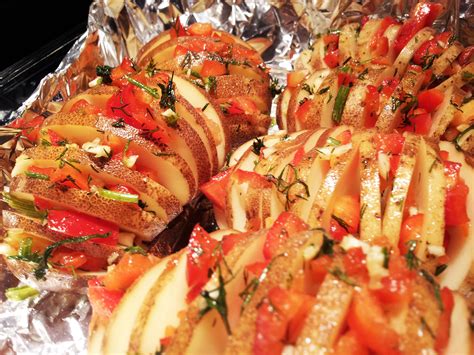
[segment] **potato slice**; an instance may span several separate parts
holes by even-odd
[[[218,312],[214,309],[201,317],[199,312],[206,305],[204,297],[199,296],[189,307],[186,315],[181,322],[170,344],[165,350],[170,353],[181,354],[223,354],[227,343],[228,335],[224,323]],[[241,308],[243,304],[243,298],[239,295],[247,286],[245,266],[257,262],[264,261],[262,250],[266,237],[266,231],[261,231],[257,234],[250,236],[237,244],[220,264],[223,280],[229,280],[225,285],[228,324],[231,330],[238,326],[241,314]],[[219,287],[219,273],[215,272],[203,290],[213,291]]]
[[[319,90],[320,87],[326,77],[330,74],[331,70],[329,69],[324,69],[315,72],[312,74],[297,87],[293,92],[291,96],[290,100],[288,104],[287,116],[288,130],[290,132],[297,131],[301,130],[301,122],[295,117],[296,112],[300,106],[300,103],[306,100],[312,100]]]
[[[335,158],[334,164],[326,174],[314,200],[308,220],[308,223],[312,228],[321,227],[329,231],[331,217],[334,203],[340,196],[349,193],[359,194],[359,188],[358,184],[353,184],[348,181],[358,181],[358,147],[356,146],[350,150]]]
[[[139,315],[143,309],[149,310],[149,305],[145,304],[144,301],[152,291],[154,286],[163,274],[169,262],[171,257],[163,259],[140,277],[127,291],[112,315],[107,325],[104,336],[103,342],[100,353],[109,354],[127,353],[130,348],[134,331],[136,324],[139,320]]]
[[[105,322],[101,321],[98,317],[93,314],[91,320],[89,327],[89,331],[87,347],[87,352],[90,354],[100,354],[101,352],[103,339],[105,334],[106,328]]]
[[[396,24],[392,24],[385,30],[384,35],[388,40],[389,47],[388,52],[386,56],[388,58],[389,62],[393,64],[396,58],[396,55],[394,49],[394,43],[399,31],[401,27],[401,25]]]
[[[75,147],[71,146],[67,148],[60,146],[37,146],[26,150],[17,158],[15,166],[12,172],[12,177],[23,174],[32,166],[50,168],[58,168],[60,165],[60,161],[56,159],[60,156],[65,160],[69,162],[73,161],[75,166],[85,176],[90,176],[102,181],[107,185],[122,185],[131,186],[139,192],[139,197],[147,206],[147,210],[152,211],[160,218],[164,220],[170,220],[180,213],[182,207],[180,203],[167,189],[145,176],[124,166],[122,162],[117,160],[111,160],[103,166],[99,166],[87,153]]]
[[[167,327],[176,327],[179,323],[179,313],[187,308],[186,299],[188,288],[188,283],[186,277],[187,253],[184,249],[180,254],[172,256],[175,258],[173,267],[166,269],[155,282],[150,290],[142,302],[142,306],[137,316],[135,323],[135,327],[132,333],[128,352],[134,352],[144,354],[154,353],[160,349],[160,340],[165,337]]]
[[[213,136],[217,151],[217,155],[219,167],[223,166],[225,161],[225,157],[230,148],[230,142],[226,126],[224,124],[224,119],[221,113],[216,109],[208,95],[193,84],[182,77],[175,75],[173,81],[175,83],[177,90],[185,96],[187,101],[197,110],[201,110],[205,107],[207,108],[201,112],[205,120],[206,124]]]
[[[468,83],[472,80],[472,76],[468,74],[474,72],[474,62],[465,66],[455,74],[450,77],[438,85],[436,88],[441,91],[446,91],[449,87],[453,86],[460,89],[463,86]]]
[[[472,332],[469,325],[470,312],[463,297],[456,293],[454,293],[454,306],[451,315],[451,325],[449,333],[449,341],[444,351],[447,354],[472,354],[474,347],[472,339]]]
[[[196,182],[194,175],[188,165],[183,158],[174,152],[167,151],[163,151],[155,144],[141,137],[139,130],[129,126],[122,128],[116,128],[112,126],[113,121],[102,116],[74,114],[56,114],[45,119],[45,127],[56,132],[65,138],[79,145],[92,141],[96,138],[103,138],[105,134],[110,134],[114,135],[122,140],[123,144],[130,139],[130,146],[138,153],[139,157],[137,163],[142,164],[151,170],[156,172],[157,182],[167,188],[183,204],[187,203],[197,191]]]
[[[316,70],[325,69],[329,68],[328,67],[324,60],[325,54],[325,46],[323,38],[321,37],[317,39],[315,43],[313,44],[313,48],[311,54],[311,58],[310,62],[312,67]]]
[[[456,87],[448,87],[444,93],[444,97],[442,102],[438,108],[435,112],[432,117],[432,123],[429,131],[428,136],[438,139],[442,136],[450,124],[453,119],[456,112],[460,112],[461,109],[456,105],[456,102],[462,102],[465,95],[464,91]]]
[[[285,288],[291,287],[291,283],[295,275],[302,270],[304,262],[304,251],[306,246],[310,245],[318,251],[322,244],[323,237],[321,231],[309,231],[295,235],[287,240],[278,251],[277,255],[282,254],[274,258],[265,278],[259,284],[251,299],[243,310],[238,326],[234,329],[232,334],[228,341],[225,354],[229,355],[240,354],[251,354],[255,338],[256,322],[258,311],[258,306],[267,295],[270,289],[277,286]]]
[[[381,207],[380,184],[380,178],[378,170],[378,164],[377,151],[373,141],[374,134],[371,131],[360,135],[359,155],[360,185],[360,204],[361,208],[360,219],[360,239],[364,241],[370,242],[382,234],[381,217],[382,219]]]
[[[418,156],[422,159],[418,159],[420,178],[420,182],[414,181],[417,186],[415,190],[417,192],[418,208],[420,212],[424,214],[420,240],[417,245],[416,254],[421,260],[426,260],[426,249],[428,245],[443,246],[445,226],[444,206],[445,204],[445,186],[446,184],[443,165],[433,148],[422,138],[419,149]]]
[[[32,200],[34,196],[41,197],[60,209],[73,210],[90,215],[94,216],[103,220],[111,222],[117,225],[122,229],[133,233],[146,240],[150,240],[154,237],[166,227],[166,222],[160,219],[153,214],[137,208],[132,204],[105,198],[95,193],[91,193],[87,191],[72,188],[65,191],[57,186],[52,186],[50,181],[27,178],[26,176],[20,175],[13,178],[10,184],[11,194],[17,197]]]
[[[405,141],[401,155],[400,161],[394,180],[392,189],[389,194],[387,204],[384,212],[382,224],[382,234],[388,238],[393,246],[398,246],[399,237],[403,216],[404,207],[408,194],[408,192],[415,168],[416,162],[416,157],[419,151],[420,137],[410,134],[406,134]]]
[[[113,86],[103,85],[99,85],[76,95],[65,102],[60,112],[68,113],[73,107],[76,103],[82,100],[86,101],[90,104],[99,108],[104,109],[106,108],[106,103],[113,95],[119,91],[119,88]]]
[[[375,34],[381,25],[382,21],[381,19],[372,19],[367,21],[360,31],[359,35],[357,38],[357,50],[358,48],[357,57],[358,62],[366,62],[372,60],[372,54],[370,48],[370,44]]]
[[[380,75],[376,86],[379,86],[383,80],[388,79],[395,77],[401,78],[403,77],[412,57],[422,44],[429,40],[433,37],[435,31],[432,28],[426,27],[416,33],[413,37],[402,50],[398,55],[394,62],[392,66],[387,67],[381,75]]]
[[[442,141],[439,148],[449,152],[449,160],[462,164],[460,175],[469,187],[469,191],[466,204],[469,220],[467,238],[459,236],[455,233],[453,233],[447,252],[450,259],[448,263],[448,267],[440,276],[440,285],[444,287],[448,287],[453,290],[458,290],[466,277],[474,260],[474,233],[472,225],[474,218],[474,171],[472,167],[468,165],[463,154],[455,149],[454,145],[449,142]]]
[[[296,89],[292,88],[286,87],[282,93],[280,95],[278,99],[276,118],[277,116],[277,123],[280,129],[283,130],[288,131],[288,108],[290,100],[292,96],[292,92]]]
[[[358,23],[350,23],[343,26],[340,31],[339,38],[339,63],[344,63],[351,58],[354,59],[357,57],[357,41],[359,25]]]
[[[460,43],[456,41],[446,49],[444,50],[442,54],[433,61],[432,70],[432,74],[437,77],[442,75],[445,70],[452,65],[452,64],[463,50],[464,46]]]
[[[306,318],[304,325],[298,338],[295,349],[295,353],[323,353],[330,352],[333,348],[345,324],[345,320],[352,300],[352,296],[354,292],[354,288],[332,275],[328,273],[320,287],[316,296],[315,304],[310,311]]]
[[[382,106],[382,108],[376,123],[376,128],[383,132],[388,133],[399,127],[402,123],[402,111],[405,106],[404,103],[397,105],[398,100],[407,101],[409,97],[415,97],[422,85],[425,75],[423,71],[408,70],[405,74],[386,105]]]

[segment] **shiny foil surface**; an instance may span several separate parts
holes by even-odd
[[[299,52],[310,44],[313,36],[332,27],[338,27],[347,22],[359,22],[363,15],[380,16],[406,16],[416,1],[410,0],[368,0],[362,1],[340,0],[292,0],[288,1],[278,0],[196,0],[183,1],[125,0],[95,0],[90,7],[87,30],[77,41],[63,59],[56,71],[44,77],[38,87],[21,107],[7,115],[7,121],[13,120],[28,109],[42,115],[55,112],[59,103],[87,88],[89,82],[95,78],[95,67],[101,64],[116,66],[124,56],[135,57],[140,47],[160,32],[170,27],[171,22],[178,16],[185,26],[195,22],[210,22],[215,27],[229,32],[248,40],[262,37],[270,40],[271,45],[263,54],[264,60],[271,69],[271,74],[283,83]],[[9,301],[4,298],[4,290],[19,283],[2,262],[0,269],[0,354],[77,354],[86,352],[88,327],[91,309],[85,294],[85,283],[70,277],[50,281],[47,288],[55,291],[43,291],[37,297],[19,302]],[[474,2],[458,0],[444,0],[449,11],[436,21],[435,28],[453,30],[464,44],[474,44]],[[16,157],[32,143],[17,136],[18,130],[0,127],[0,187],[8,189],[9,173]],[[195,223],[192,217],[196,212],[209,214],[209,206],[202,207],[199,201],[189,208],[183,218]],[[189,235],[186,225],[179,220],[170,227],[166,235]],[[35,285],[35,280],[21,279],[26,284]],[[171,244],[176,248],[183,247],[182,242]]]

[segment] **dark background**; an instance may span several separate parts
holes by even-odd
[[[45,45],[79,26],[85,31],[86,27],[88,12],[91,0],[32,0],[0,0],[0,30],[2,42],[2,54],[0,57],[0,71],[28,55],[33,53]]]

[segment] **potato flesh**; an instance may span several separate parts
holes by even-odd
[[[168,259],[164,259],[150,269],[129,288],[114,312],[107,326],[104,338],[103,347],[101,352],[108,354],[126,353],[129,351],[131,339],[136,321],[141,310],[144,306],[143,301],[149,294],[155,282],[160,278],[166,267]]]

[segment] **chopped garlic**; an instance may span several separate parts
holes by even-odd
[[[417,208],[413,206],[411,207],[409,207],[408,213],[409,211],[409,216],[414,216],[418,214],[419,212]]]
[[[373,289],[375,288],[379,288],[382,286],[380,281],[384,277],[389,275],[389,271],[383,266],[385,258],[382,247],[378,246],[371,246],[367,255],[366,262],[370,278],[370,282],[369,287]]]
[[[427,247],[428,253],[437,257],[440,257],[446,254],[445,252],[445,248],[443,246],[429,245]]]
[[[306,261],[312,260],[317,254],[319,250],[314,244],[310,244],[305,248],[303,252],[303,256]]]
[[[382,152],[379,152],[378,157],[378,164],[379,172],[380,176],[384,178],[385,180],[388,177],[390,169],[390,157],[386,154]]]
[[[176,117],[177,116],[176,112],[175,112],[170,108],[169,108],[163,112],[162,113],[163,116],[170,118]]]
[[[351,235],[346,235],[341,242],[340,245],[346,251],[350,249],[359,247],[362,248],[363,252],[366,254],[369,252],[370,246],[366,243],[358,239]]]
[[[111,154],[112,150],[110,146],[106,145],[101,145],[100,142],[100,138],[96,138],[91,142],[87,142],[82,145],[82,149],[89,153],[95,154],[96,159],[97,158],[104,157],[108,158]]]
[[[113,252],[108,256],[107,261],[108,265],[111,265],[108,268],[109,271],[115,267],[114,262],[120,257],[119,253],[115,252]]]
[[[331,158],[340,156],[345,153],[351,150],[352,148],[352,142],[347,144],[335,147],[333,146],[329,146],[320,148],[317,150],[319,154],[319,158],[325,160],[331,160]]]
[[[99,85],[102,84],[103,78],[99,76],[100,77],[97,77],[93,80],[88,83],[88,86],[91,88]]]
[[[135,164],[139,156],[137,155],[130,155],[132,156],[124,157],[123,157],[122,161],[125,166],[129,168],[132,168]]]

